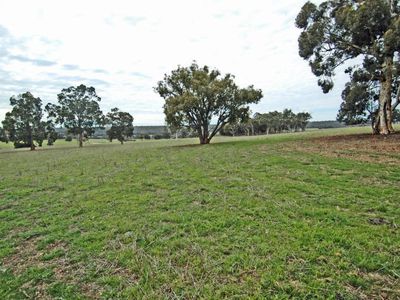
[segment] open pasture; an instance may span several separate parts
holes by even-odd
[[[285,299],[289,297],[315,299],[400,299],[400,134],[387,137],[365,135],[371,128],[350,128],[268,136],[229,138],[217,137],[211,145],[198,146],[195,139],[127,142],[124,146],[94,140],[79,150],[75,142],[57,141],[53,149],[46,147],[37,151],[15,150],[2,143],[0,148],[0,299]]]

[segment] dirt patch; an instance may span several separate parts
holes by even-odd
[[[316,138],[297,142],[289,148],[304,152],[318,153],[319,154],[330,157],[342,157],[360,161],[389,164],[396,165],[400,163],[400,133],[385,136],[366,134],[331,136]]]
[[[4,259],[2,263],[3,267],[11,270],[15,275],[19,275],[25,271],[25,270],[31,266],[44,267],[46,266],[41,262],[40,258],[44,253],[36,250],[36,244],[39,238],[37,237],[33,237],[25,240],[16,247],[14,254]]]
[[[38,250],[38,244],[41,240],[41,236],[34,236],[23,241],[15,248],[15,252],[11,255],[5,258],[1,263],[2,267],[11,271],[14,275],[18,276],[24,273],[28,268],[33,267],[52,269],[56,280],[69,284],[73,284],[80,288],[81,293],[90,299],[100,299],[103,292],[104,288],[94,282],[86,282],[81,279],[87,277],[89,271],[93,271],[96,274],[107,276],[113,275],[123,278],[127,284],[134,284],[139,278],[127,269],[105,259],[101,258],[93,258],[90,262],[90,266],[80,262],[76,262],[72,260],[69,254],[69,248],[67,243],[63,241],[57,241],[48,245],[43,250]],[[27,298],[42,299],[53,299],[47,292],[51,282],[40,282],[39,284],[29,281],[21,285],[21,292],[25,294]]]

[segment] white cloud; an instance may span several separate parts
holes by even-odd
[[[307,63],[298,56],[297,39],[299,32],[294,25],[294,19],[305,0],[276,1],[268,0],[220,0],[186,1],[182,0],[158,1],[29,1],[14,0],[0,3],[0,25],[8,30],[7,53],[23,59],[0,58],[1,79],[0,100],[0,120],[4,115],[10,96],[28,90],[46,101],[54,101],[61,88],[82,83],[94,85],[101,97],[104,111],[116,106],[133,113],[136,124],[164,124],[162,109],[163,101],[153,90],[153,86],[167,73],[179,65],[189,65],[194,59],[200,64],[205,64],[236,75],[239,85],[253,84],[264,91],[264,99],[256,106],[252,107],[253,111],[267,111],[288,107],[298,111],[306,110],[314,113],[314,120],[334,119],[340,102],[340,91],[344,76],[339,77],[339,85],[332,94],[324,95],[316,83]]]

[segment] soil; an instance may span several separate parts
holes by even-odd
[[[325,156],[332,157],[340,157],[349,158],[360,161],[389,164],[400,164],[400,133],[385,136],[366,134],[331,136],[316,138],[296,143],[295,149],[300,151],[307,152],[318,153]]]

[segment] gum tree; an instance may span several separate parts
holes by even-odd
[[[83,147],[83,139],[92,135],[96,128],[102,128],[105,122],[105,118],[100,108],[99,103],[102,99],[97,95],[94,87],[88,87],[82,84],[76,87],[72,86],[62,90],[60,94],[58,94],[58,104],[48,104],[45,106],[50,118],[54,118],[55,123],[62,125],[68,130],[68,133],[78,136],[79,147]]]
[[[40,146],[42,145],[43,141],[46,137],[46,126],[47,124],[43,119],[42,100],[38,97],[34,97],[30,92],[26,92],[17,96],[10,97],[10,105],[12,106],[12,110],[6,113],[5,119],[2,121],[3,129],[7,134],[7,140],[14,142],[14,147],[25,146],[30,147],[31,151],[36,149],[35,141]]]
[[[134,136],[133,135],[134,128],[133,123],[134,118],[130,113],[121,111],[117,108],[114,108],[106,115],[107,123],[111,125],[110,129],[106,131],[110,142],[114,139],[117,139],[122,145],[126,139],[126,138]]]
[[[208,144],[215,135],[227,124],[239,121],[245,121],[249,116],[249,104],[258,103],[262,96],[262,91],[250,86],[246,88],[240,88],[235,84],[233,75],[229,74],[223,75],[217,70],[211,70],[208,66],[200,67],[195,63],[187,67],[179,67],[168,75],[164,75],[164,80],[160,81],[154,89],[161,97],[165,99],[164,110],[167,124],[175,128],[188,128],[194,130],[197,134],[201,144]],[[215,126],[211,127],[210,122],[215,122]]]
[[[341,1],[333,0],[323,2],[318,6],[308,1],[302,8],[296,19],[296,26],[302,30],[299,39],[299,53],[302,58],[309,61],[312,72],[319,78],[318,82],[324,93],[328,93],[333,87],[333,78],[338,67],[342,65],[351,66],[346,70],[352,75],[355,69],[358,73],[360,69],[369,74],[367,85],[375,84],[375,91],[378,95],[373,121],[373,132],[385,135],[394,131],[392,124],[392,115],[394,108],[392,98],[397,92],[392,89],[397,87],[395,83],[399,61],[398,52],[400,48],[400,6],[398,0],[370,0],[366,1],[346,0]],[[359,109],[359,107],[349,105],[347,109]]]

